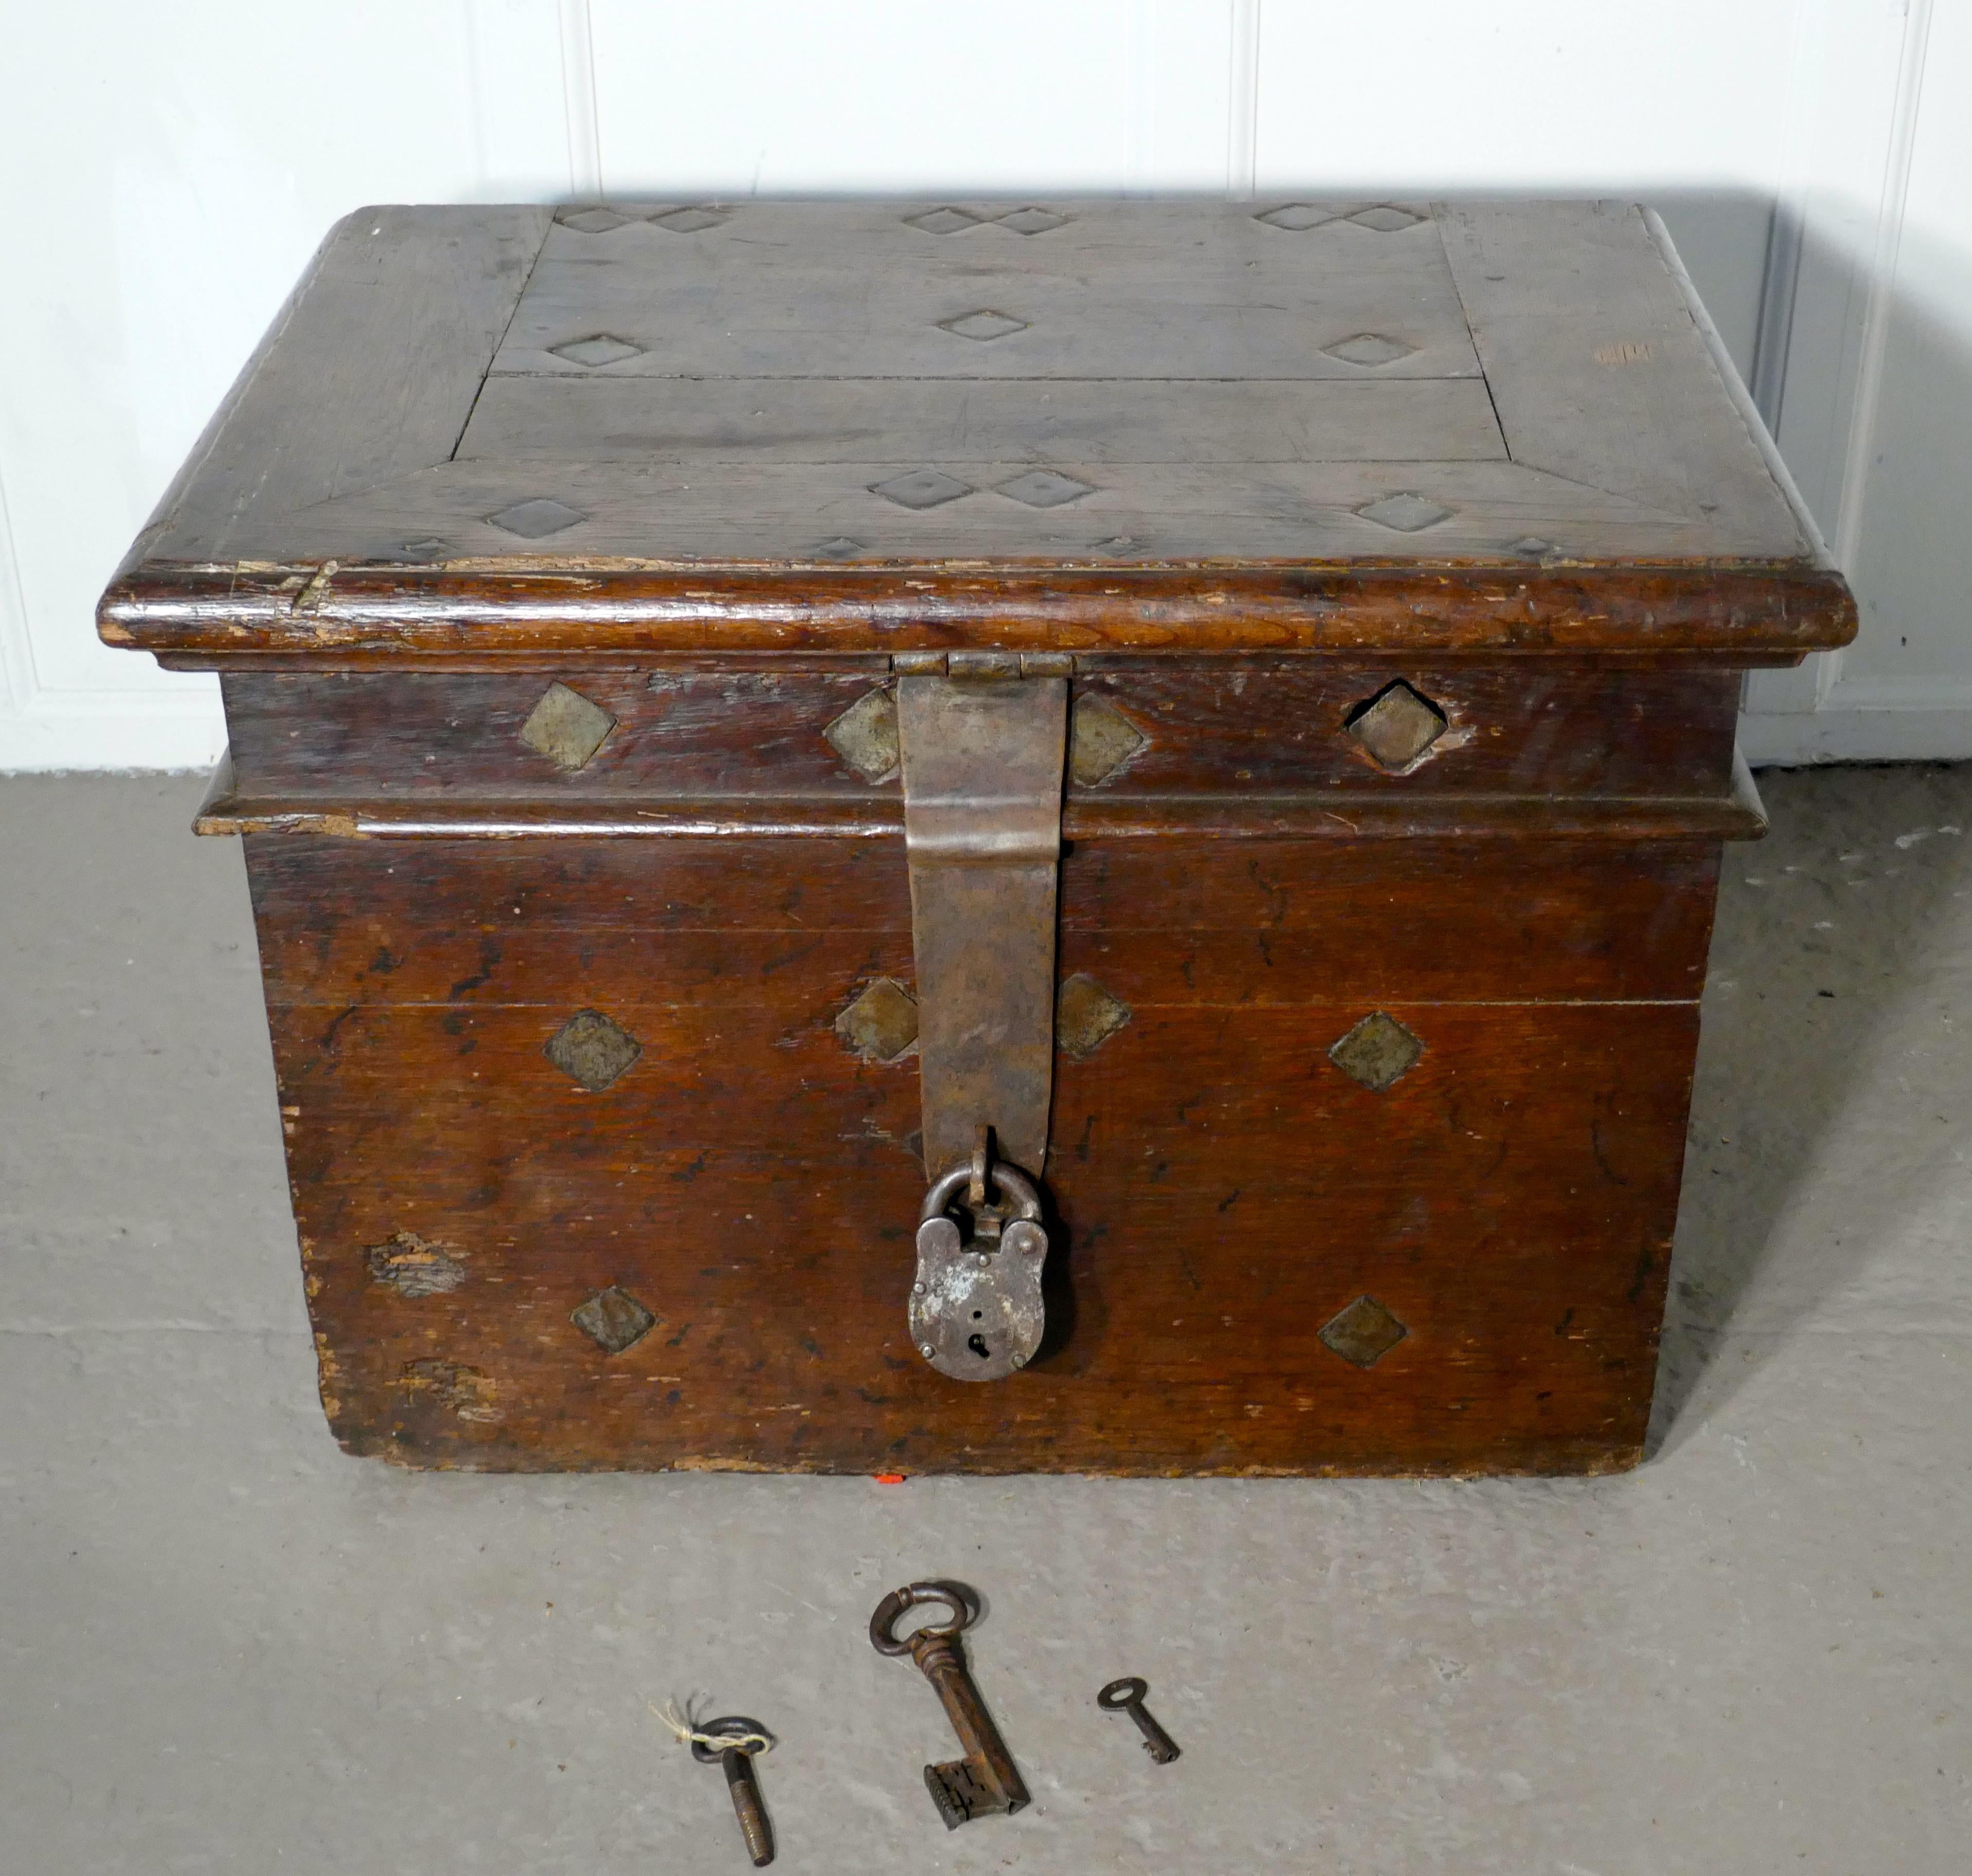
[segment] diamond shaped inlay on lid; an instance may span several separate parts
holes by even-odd
[[[642,1056],[642,1047],[627,1031],[599,1012],[587,1009],[570,1018],[547,1043],[544,1052],[553,1064],[592,1092],[602,1092],[619,1079]]]
[[[1098,695],[1085,694],[1076,697],[1073,706],[1069,762],[1071,779],[1082,786],[1095,786],[1108,779],[1148,744],[1148,739],[1136,724],[1107,700]]]
[[[429,537],[402,543],[399,553],[426,560],[441,559],[450,553],[449,543],[442,540]]]
[[[896,772],[900,764],[900,742],[896,703],[889,691],[879,688],[864,695],[827,726],[823,736],[849,765],[867,782],[877,783]]]
[[[643,347],[607,334],[599,334],[549,349],[552,354],[593,369],[642,354]]]
[[[638,1300],[616,1285],[611,1285],[589,1298],[571,1313],[570,1321],[610,1355],[621,1354],[642,1338],[657,1323],[657,1316]]]
[[[717,227],[730,219],[729,213],[697,206],[684,206],[655,214],[648,217],[653,225],[676,233],[688,233]]]
[[[871,492],[905,507],[919,510],[936,507],[975,492],[971,486],[939,471],[926,468],[905,472],[870,488]]]
[[[1332,207],[1311,203],[1290,203],[1255,215],[1255,219],[1288,231],[1301,232],[1337,219],[1337,211]]]
[[[1396,531],[1409,533],[1421,531],[1448,519],[1453,511],[1414,491],[1402,491],[1388,494],[1353,511],[1360,517]]]
[[[630,219],[599,205],[569,207],[556,210],[554,219],[561,224],[586,233],[602,233],[625,226]]]
[[[1556,553],[1558,550],[1554,543],[1539,537],[1530,536],[1517,540],[1509,545],[1506,551],[1525,558],[1539,560]]]
[[[1409,355],[1418,348],[1407,343],[1374,333],[1361,333],[1321,349],[1329,356],[1345,362],[1366,367],[1382,366]]]
[[[1402,680],[1397,680],[1353,710],[1345,720],[1345,728],[1385,769],[1400,772],[1415,764],[1446,731],[1449,721],[1436,704]]]
[[[980,225],[984,218],[955,207],[945,206],[906,218],[906,224],[932,234],[948,235]]]
[[[839,536],[816,544],[808,550],[817,559],[846,561],[867,550],[864,543],[845,536]]]
[[[1078,974],[1066,980],[1058,990],[1056,1033],[1058,1047],[1073,1060],[1086,1059],[1131,1020],[1131,1009],[1087,974]]]
[[[941,329],[977,341],[990,341],[1027,328],[1027,323],[994,309],[981,308],[964,315],[937,322]]]
[[[586,515],[552,498],[536,498],[521,501],[485,517],[491,524],[524,538],[538,539],[560,533],[586,519]]]
[[[1379,1010],[1364,1017],[1331,1046],[1328,1055],[1337,1067],[1363,1086],[1379,1093],[1386,1091],[1414,1066],[1423,1052],[1422,1043],[1404,1025]]]
[[[1149,543],[1144,540],[1127,534],[1119,534],[1091,543],[1088,551],[1112,557],[1122,557],[1135,555],[1148,550]]]
[[[1092,486],[1053,470],[1033,470],[997,485],[995,492],[1035,508],[1050,508],[1072,502],[1093,491]]]
[[[543,694],[519,732],[521,741],[569,773],[581,769],[593,758],[616,723],[612,715],[577,691],[556,681]]]
[[[864,990],[834,1020],[834,1030],[844,1045],[867,1062],[883,1064],[896,1061],[907,1053],[918,1040],[919,1008],[907,990],[893,979],[880,977]]]
[[[1425,218],[1409,211],[1390,204],[1377,204],[1350,214],[1346,218],[1354,224],[1381,233],[1393,233],[1415,226]]]
[[[1017,209],[995,218],[999,224],[1027,237],[1046,233],[1065,224],[1071,217],[1040,207],[1030,206]]]
[[[1360,1369],[1369,1369],[1406,1337],[1409,1331],[1405,1325],[1376,1300],[1366,1294],[1358,1297],[1319,1331],[1320,1339],[1331,1351]]]

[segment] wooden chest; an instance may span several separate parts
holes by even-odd
[[[341,223],[103,601],[103,636],[223,677],[233,765],[201,828],[244,835],[324,1405],[349,1450],[446,1467],[1292,1473],[1601,1470],[1637,1460],[1649,1411],[1720,845],[1762,824],[1732,739],[1741,671],[1846,640],[1854,614],[1654,220],[1632,206],[1067,201],[370,209]]]

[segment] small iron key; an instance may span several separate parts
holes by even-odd
[[[976,1594],[963,1585],[948,1581],[921,1581],[893,1592],[881,1600],[870,1620],[870,1639],[879,1653],[893,1656],[909,1653],[938,1694],[966,1755],[964,1759],[923,1768],[927,1787],[948,1830],[985,1814],[1017,1812],[1029,1803],[1029,1795],[968,1672],[958,1637],[978,1617]],[[953,1612],[951,1623],[924,1626],[900,1638],[893,1633],[896,1622],[909,1609],[927,1603],[942,1606]]]
[[[773,1862],[775,1852],[772,1833],[753,1767],[753,1747],[739,1744],[717,1750],[695,1738],[691,1744],[693,1757],[702,1763],[720,1762],[723,1766],[735,1812],[751,1861],[757,1868]],[[759,1742],[766,1730],[753,1719],[734,1716],[710,1721],[700,1730],[707,1735]]]
[[[1157,1764],[1169,1763],[1180,1756],[1180,1749],[1158,1723],[1149,1714],[1143,1704],[1148,1692],[1147,1683],[1140,1677],[1121,1677],[1103,1686],[1096,1697],[1099,1706],[1107,1711],[1121,1710],[1128,1712],[1142,1734],[1144,1747]]]

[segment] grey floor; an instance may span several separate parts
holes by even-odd
[[[701,1690],[782,1736],[761,1771],[789,1871],[1502,1872],[1598,1876],[1964,1870],[1972,1816],[1967,1433],[1972,1431],[1972,768],[1768,775],[1774,837],[1729,853],[1652,1459],[1628,1476],[1568,1483],[870,1481],[720,1476],[519,1478],[410,1474],[339,1455],[317,1410],[238,853],[184,832],[200,788],[188,780],[17,780],[0,785],[0,1866],[4,1871],[696,1872],[746,1868],[720,1779],[666,1740],[649,1705]],[[990,1597],[976,1671],[1035,1793],[1028,1812],[944,1832],[918,1770],[948,1747],[930,1690],[864,1638],[880,1592],[928,1572],[972,1579]],[[1120,1672],[1142,1673],[1185,1756],[1159,1770],[1090,1696]]]

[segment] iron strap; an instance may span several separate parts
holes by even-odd
[[[1000,1156],[1037,1178],[1043,1175],[1052,1090],[1058,863],[1068,719],[1068,681],[1061,677],[959,677],[903,675],[896,683],[919,1003],[923,1159],[929,1179],[971,1157],[981,1125],[992,1127]]]

